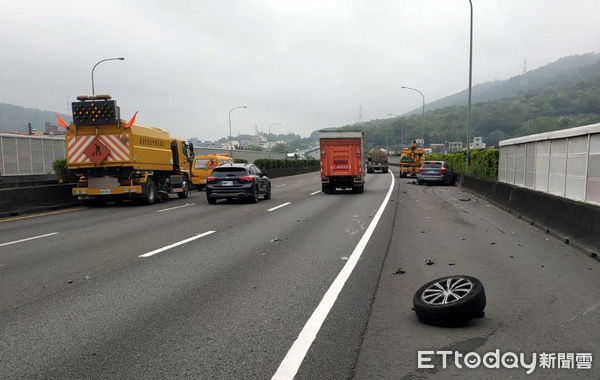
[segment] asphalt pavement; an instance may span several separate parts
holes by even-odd
[[[600,379],[598,360],[600,353],[600,267],[597,261],[511,214],[501,210],[480,197],[459,187],[439,186],[417,186],[409,179],[400,179],[398,190],[400,194],[389,250],[381,275],[379,285],[355,370],[355,379],[444,379],[451,378],[496,379],[515,378],[556,379],[577,378]],[[472,320],[467,326],[456,328],[435,327],[421,324],[412,310],[413,295],[420,286],[431,280],[448,275],[469,275],[478,278],[484,284],[487,300],[484,318]],[[501,362],[499,368],[488,368],[482,363],[476,368],[467,368],[459,357],[460,370],[449,357],[444,370],[441,355],[422,354],[422,359],[431,358],[432,362],[422,361],[420,366],[433,364],[434,368],[419,368],[418,351],[448,351],[466,354],[474,352],[481,357],[497,350],[500,358],[509,353],[524,354],[527,363],[531,362],[533,353],[537,354],[537,365],[530,375],[522,365],[506,370]],[[592,353],[592,369],[577,369],[578,364],[585,368],[585,359],[577,360],[577,354]],[[549,354],[547,362],[555,368],[540,368],[540,354]],[[492,356],[488,363],[493,367],[494,361]],[[473,366],[477,359],[473,355]],[[563,368],[570,365],[575,369]]]
[[[0,378],[268,378],[284,366],[299,379],[496,377],[524,377],[522,369],[500,370],[417,369],[417,350],[511,350],[518,352],[597,352],[600,315],[598,262],[458,187],[420,187],[388,174],[369,174],[364,194],[341,193],[328,195],[321,193],[318,172],[273,179],[273,198],[254,204],[233,201],[208,206],[204,192],[194,192],[191,197],[148,206],[114,205],[98,208],[79,208],[0,220]],[[456,272],[480,277],[488,295],[487,315],[462,328],[445,329],[421,325],[412,312],[412,293],[425,281]],[[595,367],[591,370],[536,370],[533,376],[598,378]],[[355,264],[334,298],[333,308],[322,310],[322,302],[350,266]],[[298,358],[299,368],[290,368],[284,358],[294,352],[299,334],[308,350]],[[315,335],[305,340],[306,328],[318,313],[322,316]],[[401,267],[405,274],[392,274]]]

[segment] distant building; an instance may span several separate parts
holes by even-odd
[[[43,133],[41,134],[46,135],[51,135],[49,136],[58,135],[64,135],[66,131],[63,127],[60,128],[56,125],[54,125],[49,122],[45,122],[45,129]]]
[[[431,143],[430,146],[432,152],[435,153],[443,153],[445,150],[445,144],[441,143]]]
[[[231,145],[230,147],[229,142],[222,143],[221,146],[222,149],[226,149],[230,150],[232,149],[236,149],[240,147],[240,142],[236,140],[231,140]]]
[[[463,148],[463,142],[448,142],[448,151],[451,152],[457,152],[462,150]]]
[[[473,149],[481,149],[486,148],[486,144],[483,142],[483,138],[481,137],[474,137],[472,143],[470,143],[470,148]]]

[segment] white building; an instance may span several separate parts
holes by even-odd
[[[481,149],[486,148],[486,144],[483,142],[483,138],[481,137],[474,137],[472,143],[470,143],[470,148],[473,149]]]

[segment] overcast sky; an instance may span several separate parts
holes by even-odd
[[[255,125],[266,131],[269,124],[279,122],[284,125],[272,127],[272,133],[293,132],[306,136],[316,129],[357,122],[361,104],[364,120],[388,117],[388,113],[400,114],[421,106],[418,93],[400,89],[402,85],[419,88],[430,102],[464,89],[468,84],[469,4],[467,0],[356,0],[334,1],[323,0],[165,1],[17,1],[1,0],[0,5],[0,102],[41,109],[70,113],[69,102],[78,95],[91,93],[90,71],[95,62],[106,57],[124,56],[126,61],[104,62],[95,71],[96,93],[110,93],[120,104],[122,118],[127,119],[138,109],[137,122],[167,129],[175,136],[214,139],[228,135],[228,112],[233,107],[247,104],[248,108],[232,113],[233,133],[253,133]],[[600,50],[600,0],[474,0],[474,39],[473,84],[506,78],[522,73],[525,56],[530,70],[565,56]]]

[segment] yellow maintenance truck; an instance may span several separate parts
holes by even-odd
[[[169,194],[176,194],[181,198],[185,198],[190,194],[191,162],[194,156],[192,144],[176,138],[171,138],[168,132],[161,129],[134,124],[135,116],[128,122],[120,119],[119,107],[109,95],[77,96],[78,102],[72,102],[73,123],[69,125],[66,134],[66,153],[68,170],[78,178],[78,184],[72,191],[74,196],[90,205],[101,205],[108,201],[120,202],[125,199],[130,199],[142,204],[150,204],[156,201],[169,199]]]
[[[400,156],[400,161],[399,165],[400,169],[399,177],[416,176],[418,171],[424,161],[424,150],[416,145],[416,141],[413,141],[410,147],[403,147]]]

